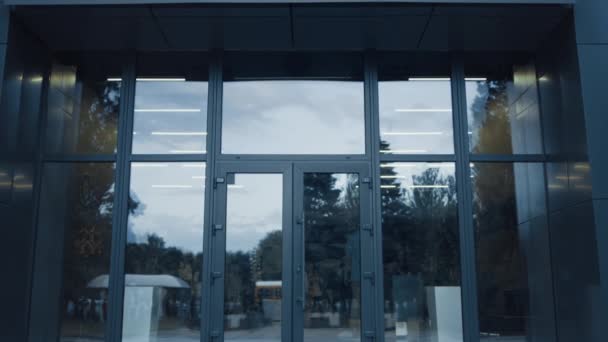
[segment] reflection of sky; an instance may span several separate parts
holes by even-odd
[[[230,252],[242,251],[249,252],[270,232],[282,229],[282,212],[283,206],[282,197],[282,174],[235,174],[235,184],[228,186],[227,206],[226,245],[226,250]]]
[[[390,148],[394,153],[417,154],[427,153],[444,154],[454,154],[453,141],[453,133],[451,93],[450,81],[380,81],[379,86],[379,106],[381,138],[390,144]],[[432,109],[440,109],[433,113]]]
[[[208,87],[207,82],[161,81],[137,81],[136,88],[133,149],[134,153],[191,153],[197,151],[202,154],[205,149],[206,136],[201,134],[206,133],[206,119]]]
[[[223,94],[223,122],[222,153],[238,154],[363,154],[365,149],[364,134],[363,82],[329,81],[255,81],[225,82]]]
[[[131,196],[140,202],[135,214],[129,216],[129,243],[134,239],[139,243],[145,242],[147,234],[156,234],[163,238],[167,247],[177,247],[185,251],[198,252],[202,251],[203,239],[204,185],[204,178],[205,172],[204,163],[134,163],[131,170]]]

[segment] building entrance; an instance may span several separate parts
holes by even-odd
[[[215,181],[213,222],[210,240],[212,247],[210,300],[214,313],[210,318],[212,336],[222,337],[227,341],[360,341],[367,331],[374,328],[367,316],[371,318],[373,273],[371,258],[360,257],[371,254],[371,209],[369,166],[365,163],[262,163],[256,164],[220,163]]]

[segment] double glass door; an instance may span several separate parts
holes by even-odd
[[[209,340],[240,341],[364,341],[373,329],[371,320],[373,275],[371,212],[368,165],[364,163],[335,164],[329,163],[263,163],[257,164],[223,163],[218,165],[215,182],[215,197],[210,237],[212,247],[209,325]]]

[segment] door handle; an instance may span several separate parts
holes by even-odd
[[[297,297],[296,300],[296,302],[300,304],[302,311],[304,311],[305,307],[305,301],[304,297]]]

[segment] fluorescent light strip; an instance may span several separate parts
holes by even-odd
[[[166,136],[206,136],[208,132],[166,132],[154,131],[156,132],[151,132],[151,135]]]
[[[406,176],[390,175],[384,175],[379,177],[382,179],[404,179],[408,178]]]
[[[145,81],[158,82],[179,82],[186,81],[186,79],[184,78],[136,78],[136,81],[140,81],[147,82]],[[111,77],[107,78],[108,83],[109,82],[117,82],[122,81],[122,78],[118,77]]]
[[[187,109],[189,108],[183,109],[179,109],[175,108],[177,109],[136,109],[133,111],[138,112],[201,112],[201,109]]]
[[[394,110],[396,111],[394,112],[414,113],[433,112],[452,112],[452,109],[443,109],[445,108],[437,109],[430,109],[422,108],[416,109],[398,108]]]
[[[445,133],[441,132],[383,132],[380,134],[390,136],[415,136],[434,135],[442,135]]]
[[[170,150],[169,152],[173,154],[204,154],[207,152],[204,150]]]
[[[465,81],[478,81],[482,82],[487,81],[487,78],[481,77],[473,77],[469,78],[465,78]]]
[[[396,185],[381,185],[380,187],[383,189],[393,189],[399,187]]]
[[[412,81],[450,81],[450,78],[436,77],[437,78],[429,77],[414,77],[407,80]]]
[[[434,189],[447,188],[450,186],[446,185],[406,185],[405,188],[412,189]],[[398,186],[396,185],[381,185],[381,188],[387,189],[391,189],[398,188]]]
[[[172,189],[184,189],[193,188],[193,186],[191,185],[152,185],[152,188]]]
[[[381,153],[390,154],[390,153],[395,154],[413,154],[426,153],[427,151],[428,150],[419,149],[421,150],[414,149],[410,149],[412,150],[380,150]]]
[[[450,186],[446,185],[412,185],[410,186],[406,186],[407,188],[418,189],[432,189],[443,188],[447,188]]]

